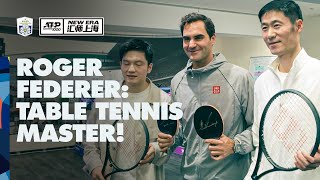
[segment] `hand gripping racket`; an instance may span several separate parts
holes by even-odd
[[[119,123],[123,123],[123,127],[124,133],[123,131],[124,138],[123,142],[118,142],[116,150],[112,149],[110,142],[107,142],[106,155],[102,171],[102,174],[104,174],[108,160],[113,169],[113,170],[104,177],[106,178],[110,176],[115,173],[129,171],[135,168],[139,165],[140,160],[143,160],[148,150],[149,146],[149,134],[147,126],[143,120],[119,120],[112,123],[115,128]]]
[[[223,123],[222,118],[220,113],[215,107],[206,105],[208,106],[202,106],[197,109],[194,115],[194,124],[197,134],[203,139],[211,139],[215,138],[216,139],[220,137],[222,135],[223,131]]]
[[[318,112],[313,104],[305,95],[298,91],[289,89],[281,91],[273,96],[269,101],[263,111],[260,123],[259,134],[259,148],[257,162],[254,171],[252,175],[252,179],[258,179],[267,174],[276,171],[292,171],[297,170],[294,157],[298,151],[308,153],[312,156],[314,156],[317,150],[319,145],[320,125]],[[257,175],[260,165],[262,157],[262,152],[273,168],[265,171],[258,175]]]
[[[168,105],[168,118],[166,118],[162,117],[161,112],[161,108],[160,106],[159,116],[159,120],[157,121],[158,127],[160,131],[166,134],[171,134],[169,135],[174,136],[177,131],[177,120],[173,120],[169,119],[170,115],[169,106],[171,105]]]

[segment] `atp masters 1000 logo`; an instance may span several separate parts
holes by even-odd
[[[39,17],[39,23],[40,21],[39,30],[39,36],[103,36],[104,34],[104,18],[102,17]]]
[[[17,18],[17,34],[18,34],[25,37],[31,35],[32,33],[33,24],[33,20],[32,18],[24,17],[20,17],[22,18]]]

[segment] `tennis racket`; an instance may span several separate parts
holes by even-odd
[[[197,109],[194,115],[194,124],[197,134],[203,139],[216,139],[220,137],[222,135],[223,131],[223,123],[222,118],[220,113],[215,107],[208,105],[206,106],[202,106]]]
[[[106,155],[104,163],[102,170],[102,174],[104,174],[108,160],[113,169],[113,170],[104,177],[106,178],[110,176],[115,173],[129,171],[135,168],[139,165],[140,160],[143,160],[148,150],[149,146],[149,132],[147,126],[143,120],[118,120],[113,123],[114,128],[120,123],[123,123],[123,134],[124,138],[123,142],[118,142],[116,150],[113,150],[109,142],[107,142],[106,149]]]
[[[159,116],[159,120],[157,121],[158,127],[160,131],[166,134],[171,134],[169,135],[174,136],[176,134],[177,130],[177,120],[175,120],[169,119],[170,115],[169,106],[171,105],[168,105],[168,116],[167,118],[163,117],[162,118],[161,108],[160,106]]]
[[[253,173],[251,177],[256,180],[271,172],[278,171],[293,171],[297,169],[294,163],[296,153],[300,151],[303,152],[308,153],[312,156],[314,156],[318,148],[319,144],[320,126],[319,128],[319,115],[313,103],[302,93],[296,90],[289,89],[281,91],[273,96],[269,101],[263,111],[260,123],[259,134],[259,146],[257,162]],[[257,175],[260,165],[262,157],[262,152],[273,167],[270,169],[263,172],[259,175]]]

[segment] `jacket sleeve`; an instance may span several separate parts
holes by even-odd
[[[169,148],[168,152],[169,156],[171,155],[178,146],[183,146],[183,141],[184,143],[183,137],[184,139],[183,132],[183,120],[181,119],[179,119],[178,124],[178,131],[174,137],[173,139],[174,141],[173,145]],[[172,102],[176,102],[174,95],[176,95],[172,93],[171,97]],[[174,89],[176,88],[171,84],[172,87],[172,91],[173,92],[177,91],[175,90],[173,90]]]
[[[155,151],[155,156],[152,162],[152,164],[157,165],[155,166],[160,166],[167,162],[170,156],[169,157],[168,153],[162,152],[160,150],[160,146],[159,148],[158,142],[153,142],[150,144],[154,147]]]
[[[178,124],[179,126],[177,134],[173,137],[174,142],[172,146],[169,148],[167,152],[161,152],[158,143],[154,143],[156,144],[154,146],[156,151],[154,160],[153,161],[154,164],[157,165],[161,165],[167,162],[169,159],[171,155],[175,150],[178,146],[182,146],[183,144],[183,142],[182,129],[180,121]]]
[[[95,168],[100,166],[101,168],[103,165],[100,155],[100,150],[99,143],[97,142],[86,142],[86,135],[84,135],[84,139],[83,143],[84,151],[83,159],[85,163],[85,167],[83,169],[89,174],[91,174],[92,170]],[[87,122],[87,124],[96,124],[98,112],[94,107],[89,114]]]
[[[167,161],[171,155],[175,150],[178,146],[184,146],[183,142],[186,142],[183,139],[183,133],[182,135],[183,130],[182,129],[181,120],[179,120],[178,127],[179,125],[178,131],[174,137],[173,138],[174,142],[173,144],[168,150],[166,154],[167,154]]]
[[[253,78],[249,72],[247,72],[243,77],[243,79],[241,79],[240,87],[240,103],[243,119],[244,117],[246,128],[242,133],[238,134],[234,137],[234,141],[237,141],[240,145],[240,149],[239,154],[245,154],[249,153],[254,149],[253,145],[252,132],[252,126],[254,118],[253,116],[254,100],[254,82]]]
[[[178,122],[179,127],[178,131],[174,138],[174,143],[171,148],[171,152],[172,152],[179,146],[183,146],[183,141],[184,143],[183,137],[182,120],[179,120],[179,124]]]
[[[256,85],[258,84],[255,84],[254,101],[254,120],[252,128],[253,146],[254,144],[255,150],[253,154],[252,152],[252,156],[251,158],[252,164],[251,162],[250,167],[247,174],[245,178],[245,180],[251,180],[251,176],[253,172],[256,165],[257,158],[259,149],[259,131],[260,119],[261,115],[259,115],[258,110],[260,105],[259,102],[260,102],[257,97],[258,97],[257,92],[258,87]]]

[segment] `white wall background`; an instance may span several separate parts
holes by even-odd
[[[269,50],[262,39],[263,38],[257,37],[220,37],[217,41],[221,41],[220,50],[222,52],[229,62],[240,66],[246,69],[249,69],[249,65],[250,57],[259,56],[264,56],[271,55],[270,51]]]
[[[302,40],[301,38],[302,45],[306,50],[309,55],[314,57],[318,59],[320,59],[320,16],[315,16],[317,17],[311,17],[305,18],[304,23],[304,29],[302,35]]]

